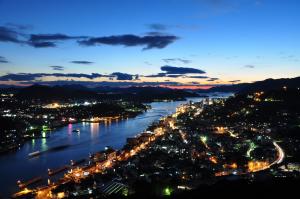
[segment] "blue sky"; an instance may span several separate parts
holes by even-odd
[[[300,1],[294,0],[151,0],[80,0],[0,0],[0,28],[0,66],[0,82],[15,82],[13,78],[7,77],[8,74],[29,73],[80,73],[88,74],[97,73],[110,76],[91,80],[96,82],[107,81],[129,81],[133,79],[112,78],[111,73],[118,72],[141,76],[134,82],[178,82],[182,84],[222,84],[237,80],[248,82],[270,78],[291,77],[300,76],[300,11]],[[163,77],[151,78],[145,76],[162,73],[161,68],[164,64],[175,67],[196,68],[207,73],[191,74],[186,73],[176,78],[164,74]],[[70,37],[86,37],[68,39],[44,40],[48,42],[55,42],[55,46],[38,48],[28,44],[32,34],[45,35],[61,34]],[[117,36],[117,41],[107,44],[95,42],[91,45],[81,45],[77,42],[94,38],[112,37]],[[151,44],[162,37],[167,43],[163,46],[155,46],[145,50],[150,43],[142,43],[147,35],[151,40]],[[8,30],[14,31],[21,42],[11,42],[1,38]],[[71,80],[54,76],[37,77],[37,81]],[[136,36],[138,40],[132,44],[128,45],[122,36],[128,34]],[[73,60],[94,62],[91,64],[73,64]],[[54,70],[49,66],[62,66],[60,71]],[[199,74],[208,78],[190,78]],[[87,81],[92,79],[77,79],[74,76],[73,80]],[[168,35],[175,38],[166,41]],[[219,78],[213,81],[206,81],[212,78]]]

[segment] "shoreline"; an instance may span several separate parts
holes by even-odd
[[[142,112],[140,112],[136,114],[129,114],[125,116],[120,117],[123,118],[127,116],[127,118],[134,118],[143,113],[144,113],[150,109],[152,109],[152,107],[148,108],[147,104],[161,102],[171,102],[184,101],[188,99],[186,98],[196,98],[201,97],[202,99],[202,96],[197,96],[193,97],[185,97],[174,99],[168,99],[154,100],[147,102],[142,102],[142,104],[146,106],[146,109]],[[0,156],[10,153],[16,152],[18,150],[27,142],[34,139],[46,139],[51,137],[37,137],[33,138],[29,137],[24,137],[24,135],[18,143],[16,143],[17,145],[11,148],[6,150],[0,151]],[[65,123],[60,124],[53,127],[49,127],[52,129],[47,131],[50,132],[58,130],[61,128],[65,127],[70,124],[76,124],[84,122],[93,123],[101,123],[102,121],[97,122],[93,121],[88,121],[88,119],[79,119],[76,121]],[[103,116],[103,118],[108,117],[115,117],[113,116]],[[41,134],[42,134],[42,130],[38,133]]]

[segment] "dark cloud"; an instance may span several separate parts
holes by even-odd
[[[146,77],[154,78],[157,77],[166,77],[166,73],[159,73],[157,74],[143,76]]]
[[[66,40],[75,39],[80,39],[87,38],[84,36],[69,36],[64,34],[60,34],[58,33],[56,34],[31,34],[30,37],[29,41],[33,42],[37,42],[52,41]]]
[[[163,24],[157,23],[153,23],[151,24],[147,24],[147,27],[150,29],[157,31],[162,31],[167,29],[168,27],[168,26]]]
[[[206,72],[202,70],[193,68],[179,67],[175,67],[166,65],[161,67],[161,70],[164,71],[168,74],[186,74],[190,73],[197,74],[205,74]]]
[[[151,36],[166,36],[169,34],[157,31],[150,31],[152,32],[147,32],[144,34]]]
[[[28,46],[29,45],[36,48],[44,48],[51,47],[55,47],[57,46],[55,42],[28,42]]]
[[[165,65],[161,67],[161,71],[165,71],[160,73],[144,76],[145,77],[149,77],[153,78],[160,77],[167,77],[176,78],[180,77],[191,78],[209,78],[206,76],[187,76],[184,74],[205,74],[206,72],[202,70],[193,68],[179,67]]]
[[[140,36],[128,34],[128,35],[109,36],[105,37],[92,37],[88,39],[77,41],[82,45],[89,46],[102,45],[100,44],[111,45],[122,45],[127,47],[136,46],[145,46],[143,49],[145,50],[154,48],[158,48],[159,49],[164,48],[168,45],[172,43],[176,40],[178,39],[178,37],[171,35],[160,35],[154,36],[150,35],[144,36]]]
[[[144,50],[155,48],[161,49],[164,48],[179,38],[173,35],[170,35],[163,33],[156,32],[145,36],[139,36],[131,34],[121,35],[116,35],[100,37],[76,36],[72,36],[64,34],[59,33],[53,34],[26,34],[21,31],[27,28],[25,26],[17,25],[11,25],[9,26],[0,26],[0,42],[11,42],[15,43],[28,45],[37,48],[43,48],[56,47],[58,42],[69,40],[76,40],[79,44],[87,46],[92,46],[105,44],[106,45],[122,45],[127,47],[134,46],[144,46]]]
[[[167,58],[165,59],[161,59],[165,62],[168,63],[177,62],[181,62],[185,64],[191,63],[193,61],[190,60],[178,58]]]
[[[125,73],[117,72],[115,72],[109,75],[116,77],[117,80],[138,80],[139,76],[138,78],[138,75],[133,75]]]
[[[255,68],[255,66],[253,65],[246,65],[243,67],[248,68]]]
[[[147,24],[146,26],[150,29],[154,31],[164,31],[168,29],[173,29],[190,30],[194,30],[199,29],[199,26],[195,25],[178,24],[174,25],[169,25],[157,23],[153,23],[151,24]]]
[[[180,77],[184,77],[186,76],[180,75],[178,75],[174,74],[176,75],[170,74],[172,75],[167,75],[167,77],[176,78]]]
[[[219,80],[219,78],[211,78],[206,81],[212,81],[210,82],[214,81]]]
[[[198,82],[188,82],[191,84],[196,85],[200,85],[200,83]]]
[[[174,78],[183,77],[187,77],[187,76],[180,74],[173,74],[161,73],[157,73],[159,74],[148,75],[143,77],[157,78],[155,77],[165,77]]]
[[[80,39],[87,38],[84,36],[69,36],[64,34],[60,34],[59,33],[55,34],[31,34],[29,40],[28,39],[28,44],[34,47],[39,48],[51,47],[55,47],[57,46],[56,42],[59,41],[69,40],[76,39]]]
[[[242,81],[240,80],[232,80],[228,82],[232,83],[236,83]]]
[[[13,74],[9,74],[1,76],[0,77],[0,81],[33,81],[37,79],[38,78],[53,76],[56,77],[62,77],[79,78],[85,78],[92,79],[100,77],[104,77],[105,76],[97,73],[88,74],[74,73],[15,73]]]
[[[206,76],[186,76],[189,78],[203,79],[206,79],[210,77]]]
[[[84,61],[80,60],[82,61],[70,61],[70,63],[79,64],[84,64],[87,65],[92,64],[95,62],[88,61]]]
[[[17,31],[12,28],[3,26],[0,26],[0,42],[7,42],[20,43],[24,43],[20,40],[19,39],[19,35],[20,35]]]
[[[16,74],[10,74],[4,75],[0,77],[0,81],[30,81],[35,80],[35,78],[43,77],[42,76],[41,74],[37,74],[23,73],[18,73]]]
[[[188,76],[180,74],[169,74],[163,73],[159,73],[155,75],[146,76],[149,77],[164,77],[179,78],[177,77],[188,78],[203,79],[210,78],[206,76]]]
[[[1,56],[0,57],[0,63],[9,63],[9,62],[5,57]]]
[[[62,66],[48,66],[54,70],[61,71],[65,70],[64,69],[64,67]]]

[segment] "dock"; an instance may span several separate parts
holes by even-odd
[[[42,177],[40,176],[35,178],[34,178],[25,182],[18,181],[17,183],[20,189],[22,189],[30,185],[38,182],[42,180]]]

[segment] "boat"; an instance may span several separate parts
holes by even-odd
[[[81,131],[79,129],[75,129],[71,132],[79,133]]]
[[[29,153],[28,156],[31,157],[39,156],[41,153],[40,151],[34,151],[36,152]]]
[[[59,168],[55,169],[48,169],[48,175],[51,176],[66,170],[70,167],[66,165]]]

